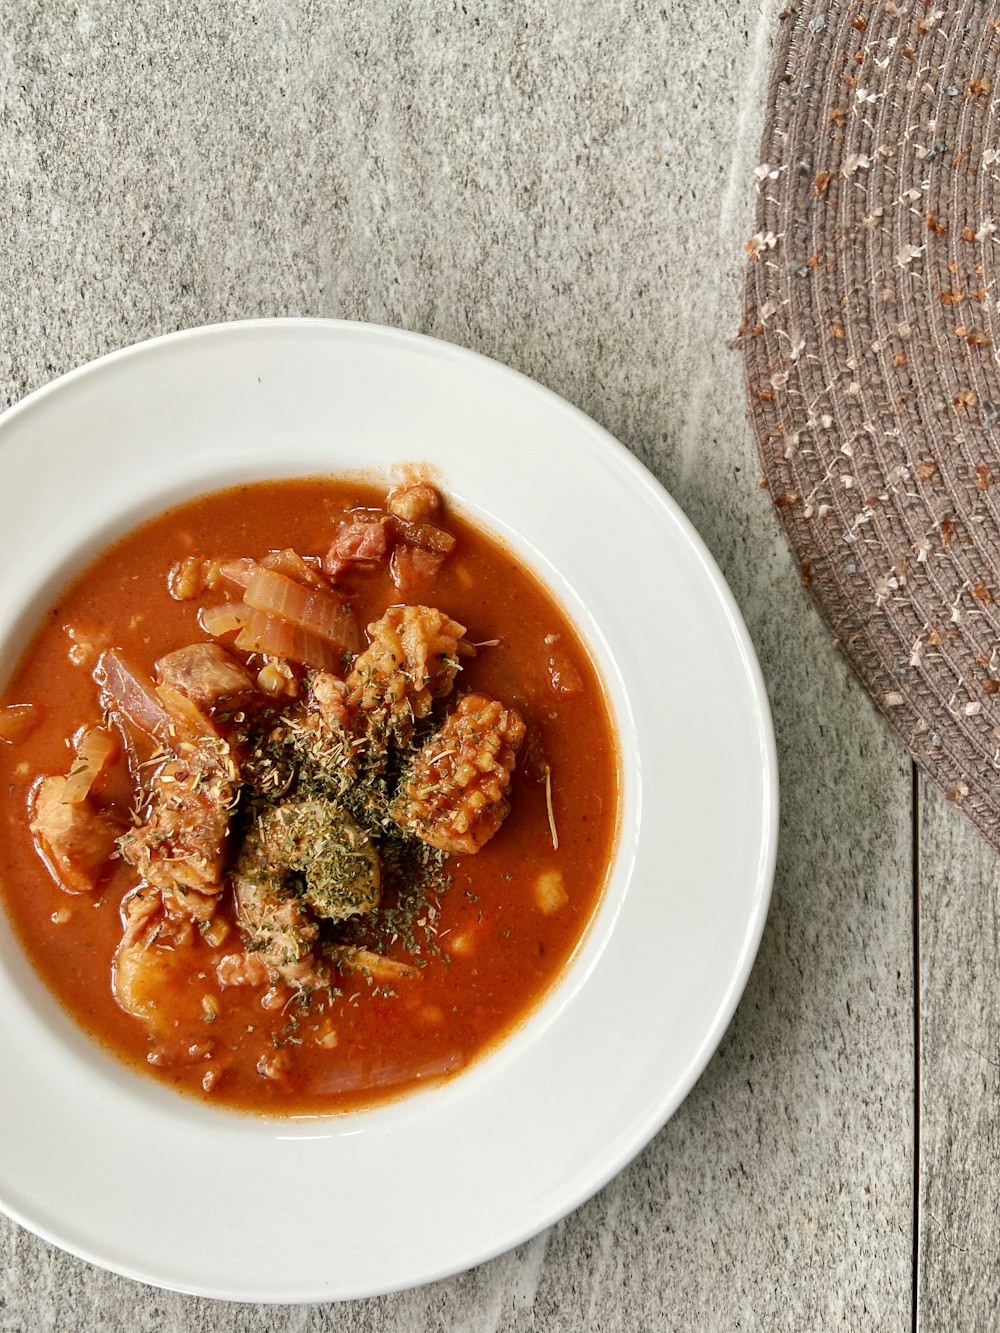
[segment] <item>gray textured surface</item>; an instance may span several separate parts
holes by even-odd
[[[920,1328],[927,1331],[949,1327],[960,1310],[963,1329],[1000,1330],[1000,1202],[998,1184],[1000,1149],[1000,1011],[997,978],[1000,973],[1000,922],[997,903],[998,857],[959,820],[937,790],[924,781],[920,795],[922,817],[920,919],[921,1066],[920,1133],[922,1169],[920,1209]]]
[[[121,4],[7,0],[0,30],[0,152],[10,183],[0,199],[0,394],[9,401],[97,353],[168,329],[245,315],[295,313],[375,320],[431,333],[501,358],[565,395],[617,435],[664,481],[700,528],[732,584],[759,649],[775,712],[783,779],[782,842],[773,908],[748,990],[722,1047],[685,1105],[645,1152],[596,1198],[537,1240],[472,1272],[426,1289],[340,1307],[251,1310],[154,1291],[93,1269],[1,1221],[0,1329],[159,1330],[446,1330],[450,1333],[660,1329],[901,1329],[910,1326],[914,1107],[910,769],[830,645],[802,587],[762,491],[745,417],[738,356],[725,346],[735,330],[775,0],[707,0],[698,6],[484,3],[313,4],[309,2]]]

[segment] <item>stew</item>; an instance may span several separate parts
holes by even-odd
[[[605,694],[585,646],[552,597],[500,543],[448,508],[438,490],[419,477],[388,490],[341,478],[316,478],[245,485],[194,499],[130,533],[101,555],[48,609],[0,701],[0,889],[10,919],[41,977],[86,1031],[121,1057],[186,1092],[239,1109],[282,1114],[346,1110],[451,1076],[518,1024],[564,969],[600,902],[618,827],[618,755]]]

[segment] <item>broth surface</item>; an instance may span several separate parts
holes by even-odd
[[[288,548],[312,558],[323,555],[335,530],[355,512],[385,505],[386,491],[355,482],[320,478],[239,486],[185,503],[127,535],[99,557],[45,613],[0,703],[36,706],[41,722],[24,738],[0,745],[0,889],[8,916],[40,976],[84,1029],[121,1058],[187,1093],[243,1110],[279,1114],[342,1111],[454,1074],[517,1025],[557,979],[583,935],[602,894],[618,827],[618,752],[603,687],[581,639],[551,596],[498,542],[446,508],[441,522],[457,542],[418,599],[461,623],[476,653],[462,658],[454,696],[477,692],[519,711],[527,729],[508,792],[511,813],[478,853],[446,855],[413,926],[423,945],[413,971],[384,986],[361,970],[339,977],[336,994],[303,998],[291,988],[221,984],[217,969],[242,940],[231,888],[220,897],[211,938],[197,933],[170,984],[171,1031],[155,1033],[116,1002],[111,973],[122,933],[122,901],[140,882],[134,867],[117,858],[94,892],[67,893],[40,856],[27,817],[41,775],[66,774],[81,727],[101,725],[104,712],[93,675],[93,645],[117,650],[149,677],[162,656],[207,637],[197,618],[206,600],[178,600],[168,591],[168,572],[190,556],[242,559]],[[384,560],[375,567],[350,567],[336,581],[361,629],[404,600]],[[98,795],[103,806],[127,825],[137,796],[132,778],[120,762],[103,774]],[[413,959],[400,939],[391,952],[403,964]]]

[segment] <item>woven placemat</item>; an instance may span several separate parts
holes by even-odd
[[[746,314],[741,331],[751,410],[767,485],[806,582],[841,648],[915,759],[1000,850],[1000,191],[1000,4],[976,2],[806,2],[785,12],[777,39],[761,159],[756,234],[747,245]]]

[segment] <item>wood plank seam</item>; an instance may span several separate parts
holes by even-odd
[[[911,873],[913,918],[912,927],[913,949],[913,1052],[914,1070],[913,1093],[914,1100],[913,1141],[913,1205],[911,1326],[913,1333],[918,1333],[920,1323],[919,1312],[921,1243],[920,1236],[920,1200],[921,1166],[920,1138],[921,1122],[921,990],[920,967],[920,853],[921,841],[920,772],[916,763],[911,763],[912,798],[911,802],[912,824],[912,838]]]

